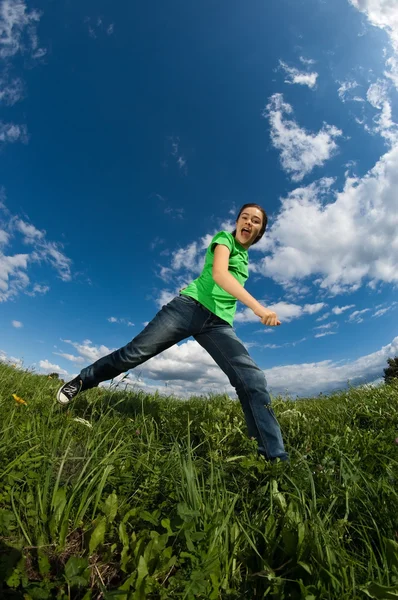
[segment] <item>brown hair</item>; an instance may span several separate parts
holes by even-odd
[[[249,207],[254,207],[260,210],[262,214],[263,218],[263,221],[261,229],[259,234],[255,240],[251,245],[253,245],[257,243],[263,236],[267,226],[268,218],[265,211],[262,207],[257,204],[253,203],[249,203],[244,205],[243,205],[240,210],[236,220],[238,220],[240,216],[244,210],[245,209]],[[236,229],[232,232],[232,234],[235,238],[236,235]]]

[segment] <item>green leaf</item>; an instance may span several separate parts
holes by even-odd
[[[72,556],[68,560],[65,566],[65,576],[68,581],[71,581],[74,577],[82,575],[82,574],[88,566],[88,560],[80,557]]]
[[[312,574],[312,570],[311,566],[306,563],[302,562],[303,561],[298,561],[297,564],[299,565],[307,571],[310,575]]]
[[[51,596],[51,592],[37,585],[38,586],[29,586],[26,590],[32,600],[47,600],[52,597]]]
[[[148,513],[150,512],[144,510],[139,512],[139,514],[140,518],[156,526],[158,525],[158,511],[154,511],[153,513]]]
[[[125,525],[122,521],[119,525],[119,537],[123,545],[121,556],[121,569],[123,572],[127,572],[127,564],[130,559],[129,550],[129,538],[126,529]]]
[[[139,559],[139,561],[137,569],[138,576],[136,584],[136,590],[139,590],[140,586],[144,579],[148,574],[148,570],[147,565],[145,558],[141,555]]]
[[[378,599],[383,600],[398,600],[398,586],[391,587],[383,586],[375,582],[373,582],[365,588],[362,588],[362,591],[368,595],[369,597]]]
[[[55,523],[58,524],[64,510],[67,501],[66,498],[66,493],[65,488],[59,488],[56,493],[53,499],[52,507],[54,518]]]
[[[85,577],[78,575],[73,577],[69,580],[68,581],[71,586],[72,587],[76,586],[80,587],[87,586],[89,581],[88,578],[89,577]]]
[[[118,499],[116,494],[114,490],[108,497],[105,502],[105,505],[104,512],[107,518],[109,523],[112,523],[115,518],[117,513],[118,503]]]
[[[39,549],[38,552],[38,561],[39,571],[42,576],[48,576],[51,571],[51,566],[48,557],[43,551]]]
[[[89,544],[89,552],[91,556],[98,546],[104,542],[104,538],[106,529],[106,518],[104,517],[100,519],[91,536]]]
[[[388,565],[391,570],[394,566],[397,570],[398,568],[398,543],[393,540],[384,538],[384,540],[386,544],[386,552]]]

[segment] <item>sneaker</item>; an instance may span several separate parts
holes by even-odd
[[[57,400],[60,404],[65,405],[72,401],[75,397],[81,390],[83,382],[79,375],[76,378],[65,384],[58,390],[57,395]]]

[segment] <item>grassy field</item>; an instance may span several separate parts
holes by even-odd
[[[294,402],[273,398],[273,406],[281,426],[292,464],[270,464],[256,454],[256,443],[248,438],[240,405],[225,396],[199,397],[185,401],[122,391],[97,389],[84,393],[66,410],[54,402],[58,381],[0,363],[0,597],[6,599],[157,599],[234,598],[321,599],[398,598],[398,385],[351,389],[334,395]]]

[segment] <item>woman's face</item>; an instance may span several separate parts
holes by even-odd
[[[248,249],[250,246],[256,239],[260,233],[263,221],[263,216],[261,211],[255,207],[249,207],[244,209],[236,222],[236,238],[242,246]]]

